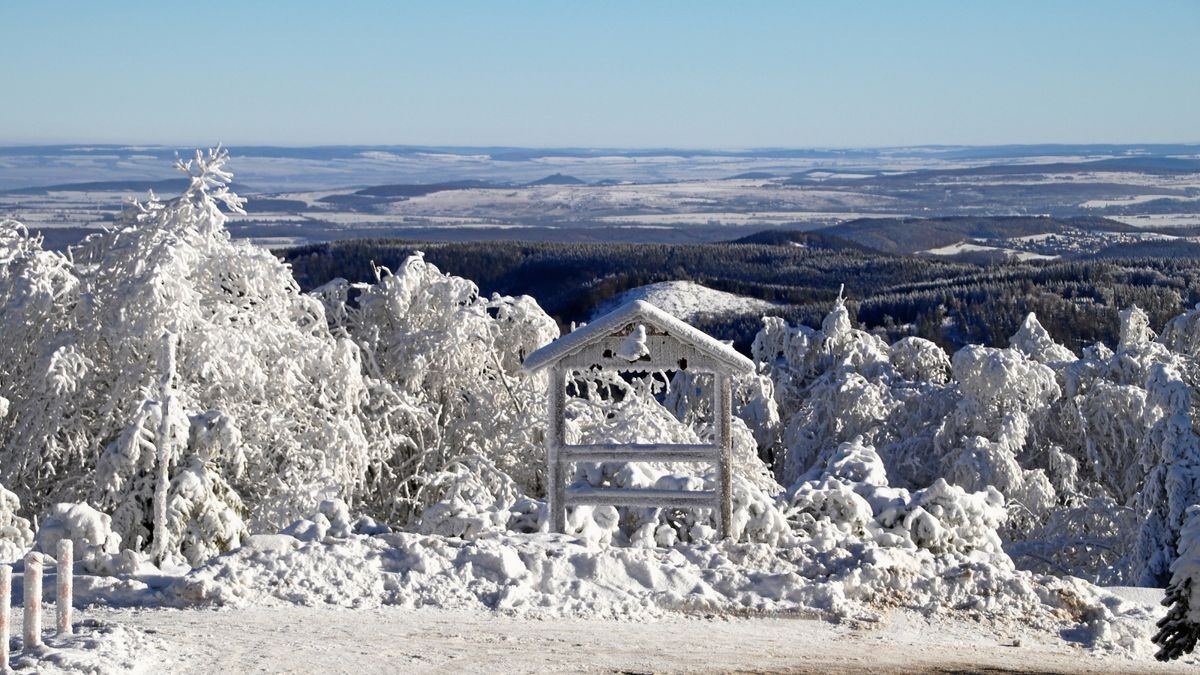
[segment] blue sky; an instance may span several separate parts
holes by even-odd
[[[209,144],[404,144],[727,148],[1067,142],[1200,142],[1200,2],[1019,1],[985,2],[564,2],[208,2],[0,2],[0,92],[0,143],[95,142]]]

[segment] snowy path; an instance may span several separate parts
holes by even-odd
[[[1002,635],[965,621],[932,623],[914,615],[897,613],[885,625],[859,627],[795,618],[732,618],[704,619],[676,616],[653,622],[583,619],[536,619],[470,611],[385,609],[365,610],[284,607],[234,610],[88,610],[89,616],[152,634],[136,658],[148,673],[273,672],[373,673],[378,672],[688,672],[739,671],[820,673],[977,672],[1194,672],[1195,665],[1160,666],[1152,661],[1093,657],[1049,636],[1014,632]],[[1011,646],[1015,635],[1022,646]]]

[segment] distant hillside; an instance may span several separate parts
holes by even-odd
[[[726,180],[767,180],[777,177],[773,173],[758,171],[751,171],[727,177]]]
[[[1134,303],[1148,312],[1155,327],[1200,300],[1200,259],[1131,258],[1142,250],[1125,248],[1122,259],[1025,261],[1004,258],[985,265],[941,258],[816,249],[794,245],[722,244],[681,245],[604,243],[580,244],[501,241],[449,243],[359,239],[297,247],[277,252],[290,264],[301,287],[309,290],[337,276],[358,282],[374,279],[378,264],[395,271],[415,249],[443,271],[473,279],[483,293],[530,294],[562,325],[589,319],[600,305],[617,298],[659,293],[659,303],[679,302],[678,311],[705,310],[691,321],[700,328],[746,350],[762,325],[763,305],[740,302],[753,298],[774,305],[769,312],[794,324],[819,325],[844,282],[851,314],[865,327],[885,333],[893,340],[908,334],[928,338],[952,350],[969,342],[1003,347],[1032,310],[1058,342],[1077,348],[1100,339],[1114,346],[1119,334],[1117,311]],[[718,315],[708,309],[730,310]]]
[[[1039,174],[1048,173],[1113,172],[1134,171],[1146,173],[1164,174],[1200,172],[1200,159],[1156,156],[1133,156],[1087,161],[1042,163],[1038,164],[1000,164],[976,167],[945,169],[927,169],[881,176],[886,179],[902,181],[916,177],[925,178],[944,176]]]
[[[818,231],[780,230],[766,230],[728,242],[734,244],[788,246],[820,250],[847,250],[878,253],[878,251],[848,239]]]
[[[873,250],[888,253],[908,254],[951,245],[969,239],[1009,238],[1052,233],[1057,234],[1072,230],[1123,232],[1138,231],[1135,227],[1114,220],[1098,217],[1050,218],[1045,217],[1004,216],[1000,217],[955,217],[924,219],[920,218],[871,218],[859,219],[813,231],[812,234],[827,235],[857,243]]]
[[[359,196],[388,198],[395,197],[415,197],[442,191],[468,189],[509,187],[493,183],[477,180],[461,180],[447,182],[427,184],[399,184],[374,186],[358,190],[354,194]]]
[[[530,186],[559,185],[587,185],[586,181],[580,179],[569,175],[556,173],[526,184]]]
[[[122,192],[145,193],[151,190],[159,194],[166,195],[180,193],[188,187],[189,178],[172,178],[160,180],[136,180],[100,181],[58,184],[23,188],[2,191],[0,194],[21,195],[44,195],[50,192]],[[240,194],[254,194],[257,190],[244,185],[235,183],[230,186],[233,191]]]
[[[391,239],[360,239],[302,246],[278,252],[291,266],[301,287],[309,290],[338,276],[357,282],[374,278],[376,264],[395,270],[416,250],[424,251],[426,259],[448,273],[464,276],[477,283],[484,294],[532,295],[561,325],[588,320],[598,305],[631,290],[662,282],[689,281],[712,290],[778,305],[777,312],[793,321],[819,322],[836,296],[839,284],[846,283],[846,292],[859,299],[901,283],[932,282],[975,271],[979,268],[954,262],[883,255],[848,248],[844,250],[820,250],[790,245],[712,244],[547,243],[512,241],[460,242],[419,242]],[[762,305],[753,309],[697,323],[722,339],[734,340],[746,349],[761,324]]]
[[[1116,244],[1103,249],[1095,253],[1092,257],[1108,259],[1139,259],[1143,258],[1168,259],[1200,259],[1200,242],[1177,240],[1153,240]]]

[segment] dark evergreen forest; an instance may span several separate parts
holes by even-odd
[[[588,319],[596,305],[631,288],[662,281],[687,280],[720,290],[779,303],[776,315],[794,323],[818,326],[842,284],[861,327],[885,333],[890,340],[912,334],[928,338],[951,350],[969,342],[1003,347],[1027,312],[1034,311],[1056,340],[1075,349],[1100,340],[1112,346],[1118,338],[1117,310],[1135,303],[1149,314],[1155,328],[1200,300],[1200,261],[1187,258],[1156,257],[1024,262],[1000,260],[948,261],[916,256],[877,253],[850,246],[740,243],[693,244],[551,243],[505,241],[477,242],[420,242],[392,239],[360,239],[310,245],[277,251],[293,268],[297,280],[306,291],[339,276],[355,282],[373,279],[376,265],[393,270],[418,249],[443,271],[475,280],[483,294],[531,295],[564,326]],[[700,327],[745,349],[761,325],[759,315],[703,315],[696,322]]]

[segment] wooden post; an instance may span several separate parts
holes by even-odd
[[[0,673],[11,673],[9,664],[10,656],[9,642],[10,630],[11,589],[12,575],[12,568],[8,565],[1,565],[0,570]]]
[[[41,554],[36,552],[30,552],[25,557],[23,581],[23,651],[33,650],[41,646],[42,573],[43,567]]]
[[[550,528],[552,532],[565,533],[566,508],[565,499],[565,486],[561,453],[565,439],[566,374],[563,368],[555,366],[551,369],[549,388],[549,415],[547,496],[550,515]]]
[[[715,411],[716,436],[715,441],[719,446],[718,472],[720,508],[719,527],[721,538],[728,538],[732,536],[732,492],[731,459],[732,439],[731,435],[732,413],[732,396],[730,375],[724,372],[715,374],[716,381],[714,413]]]
[[[57,584],[56,588],[57,600],[57,631],[59,636],[70,636],[72,631],[73,569],[73,543],[71,539],[64,538],[59,541],[57,553]]]

